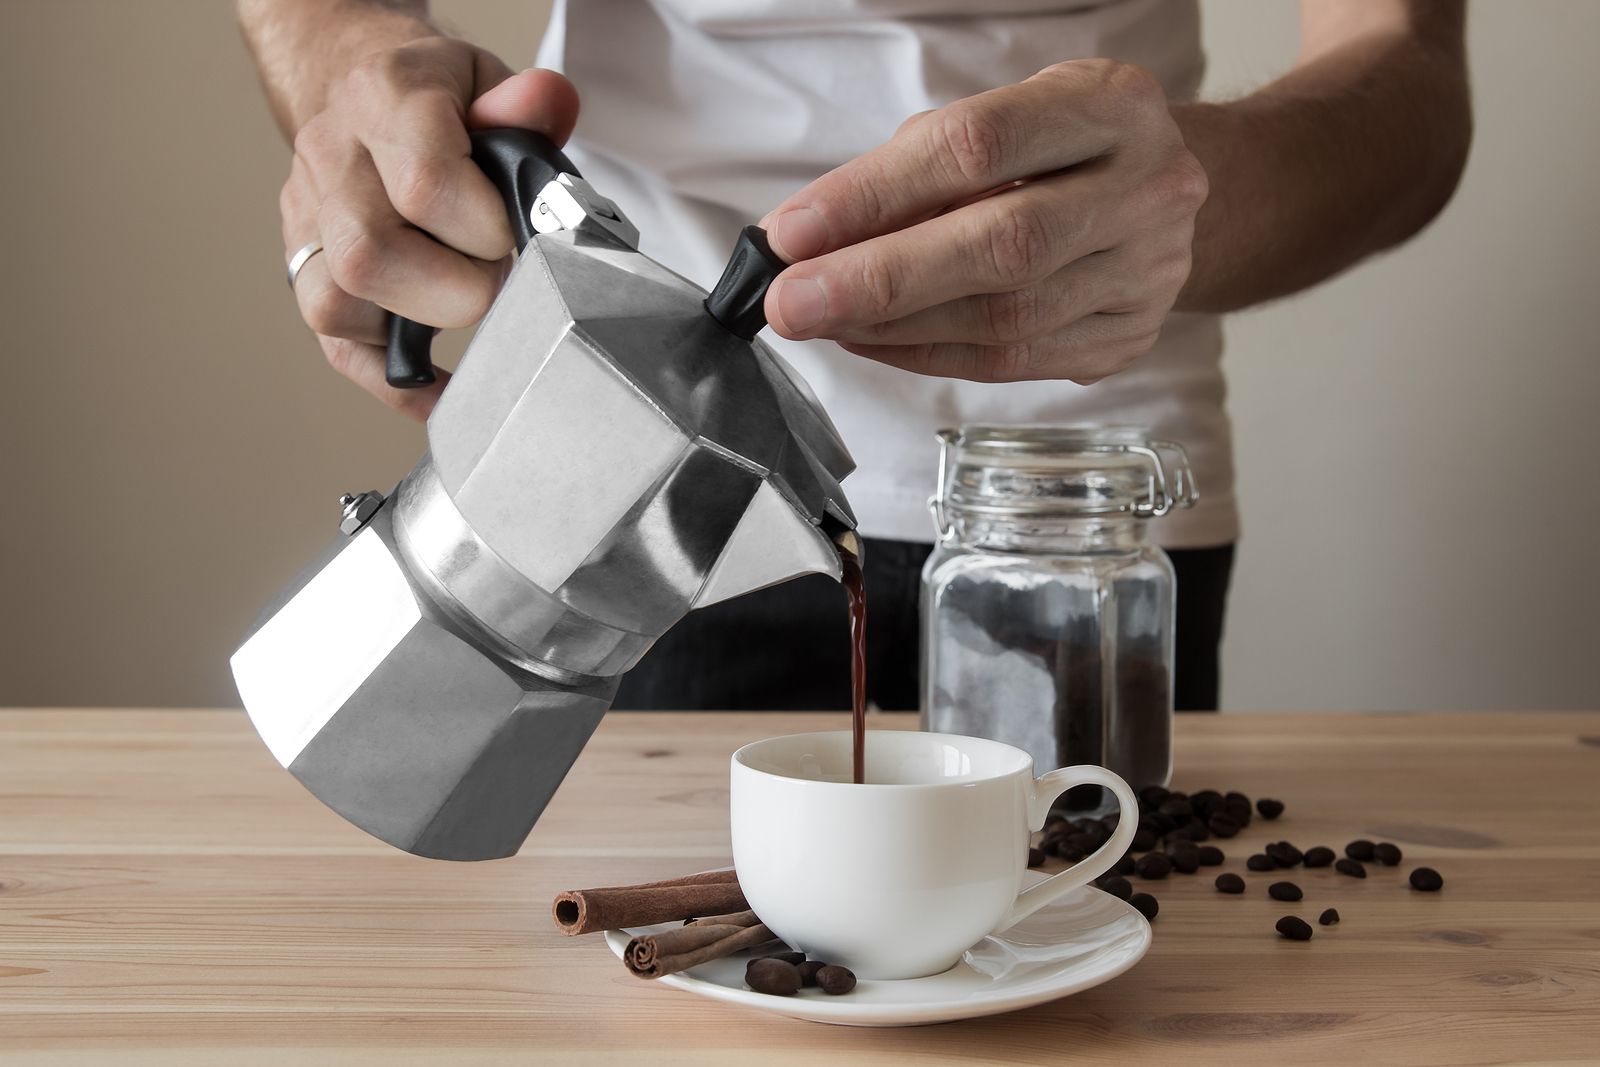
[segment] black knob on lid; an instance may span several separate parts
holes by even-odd
[[[770,248],[764,230],[752,225],[743,229],[721,277],[704,303],[707,312],[727,330],[742,338],[751,339],[767,324],[763,304],[766,293],[771,284],[787,266]]]

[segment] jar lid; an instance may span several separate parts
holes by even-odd
[[[941,536],[948,532],[947,511],[1003,517],[1064,518],[1124,514],[1146,519],[1166,514],[1173,506],[1192,507],[1199,496],[1184,448],[1176,443],[1153,439],[1146,428],[1135,426],[974,425],[940,431],[941,450],[938,489],[930,502]]]

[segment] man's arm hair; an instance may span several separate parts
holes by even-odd
[[[326,107],[328,88],[370,52],[441,33],[428,19],[428,0],[237,0],[239,23],[255,60],[275,120],[286,138],[292,139],[299,127]]]
[[[1193,267],[1176,309],[1225,312],[1285,295],[1318,283],[1374,253],[1404,241],[1425,226],[1451,198],[1464,167],[1473,130],[1464,40],[1465,0],[1301,0],[1301,53],[1292,71],[1247,97],[1229,103],[1172,106],[1189,148],[1207,169],[1211,195],[1196,219]]]

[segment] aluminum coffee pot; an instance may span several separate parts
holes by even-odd
[[[759,339],[764,291],[782,267],[756,227],[747,228],[712,295],[637,251],[638,232],[546,139],[524,130],[474,133],[473,157],[503,192],[522,253],[427,424],[429,449],[386,499],[374,491],[344,498],[338,538],[266,610],[230,661],[243,703],[270,752],[318,798],[362,829],[406,851],[438,859],[488,859],[515,853],[611,702],[621,677],[686,612],[806,573],[841,574],[837,544],[852,543],[855,520],[839,485],[854,464],[831,422],[799,375]],[[430,329],[396,319],[391,330],[389,378],[397,386],[431,381]]]

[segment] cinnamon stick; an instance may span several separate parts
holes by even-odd
[[[630,941],[623,955],[625,966],[634,976],[649,979],[663,977],[770,941],[775,937],[766,926],[757,922],[752,925],[718,924],[693,924],[659,934],[637,937]]]
[[[737,912],[749,909],[734,872],[730,870],[706,872],[640,885],[566,891],[558,895],[553,902],[552,915],[559,930],[571,936],[602,930],[639,926],[703,916]]]

